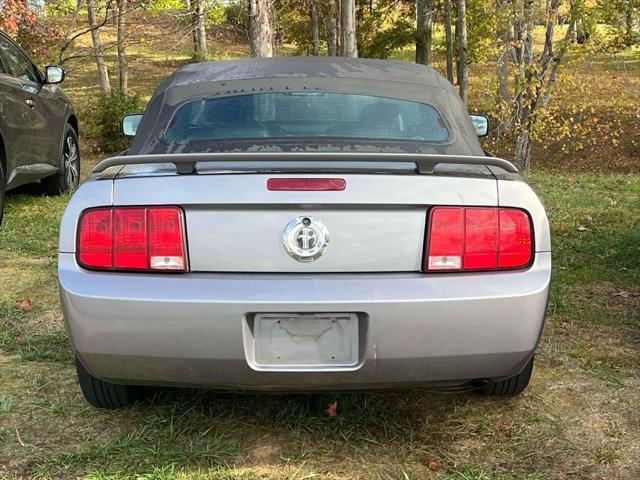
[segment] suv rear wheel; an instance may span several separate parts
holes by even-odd
[[[41,181],[45,192],[50,195],[59,195],[67,192],[76,190],[79,186],[80,174],[80,155],[77,134],[71,125],[67,124],[65,130],[63,142],[63,147],[60,172]]]
[[[519,374],[501,381],[487,383],[480,391],[481,394],[492,396],[511,396],[518,395],[523,392],[529,383],[532,373],[534,358],[532,357],[523,370]]]
[[[115,384],[98,379],[89,374],[80,361],[76,357],[76,366],[79,383],[83,394],[88,403],[97,408],[112,409],[129,406],[143,398],[143,387]]]

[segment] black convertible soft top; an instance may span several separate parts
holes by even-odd
[[[163,81],[158,87],[147,107],[133,143],[128,151],[128,155],[240,152],[327,152],[394,153],[483,156],[483,152],[466,109],[450,82],[432,68],[407,62],[329,57],[284,57],[264,59],[249,59],[198,63],[183,66]],[[435,106],[450,127],[450,137],[446,142],[432,143],[424,141],[344,138],[261,138],[206,141],[170,142],[163,135],[176,110],[185,103],[201,99],[258,93],[263,92],[316,92],[349,93],[392,98],[420,102]]]
[[[244,59],[190,64],[180,68],[166,79],[159,88],[158,92],[164,89],[180,86],[192,85],[204,82],[221,82],[235,80],[258,79],[281,77],[312,78],[320,77],[331,78],[338,82],[342,79],[377,80],[415,84],[425,87],[434,87],[441,86],[440,81],[441,76],[433,69],[420,65],[407,62],[336,57],[332,58],[307,56],[309,57],[281,57],[262,59]]]

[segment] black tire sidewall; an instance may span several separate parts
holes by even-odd
[[[91,375],[86,369],[79,359],[76,356],[76,368],[79,385],[85,399],[88,403],[96,408],[107,409],[115,409],[129,406],[144,398],[144,391],[142,387],[116,384],[99,379]]]
[[[4,171],[2,164],[0,162],[0,227],[1,227],[3,219],[4,208],[5,204],[5,199],[6,189]]]
[[[525,365],[521,372],[514,376],[497,382],[491,382],[482,389],[481,393],[491,396],[511,396],[518,395],[524,391],[529,384],[532,374],[534,363],[534,357],[532,357]]]
[[[79,145],[77,132],[75,130],[70,124],[66,124],[62,141],[62,146],[60,154],[60,169],[58,173],[50,177],[46,178],[42,181],[45,193],[51,195],[59,195],[71,191],[79,186],[80,168],[81,162]],[[72,137],[77,149],[78,161],[78,185],[68,185],[66,175],[66,165],[64,157],[68,137]]]

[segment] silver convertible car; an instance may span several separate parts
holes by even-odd
[[[117,408],[138,399],[144,386],[179,386],[240,390],[301,391],[422,387],[444,391],[476,390],[491,395],[513,395],[522,392],[531,377],[534,353],[544,324],[551,270],[549,223],[541,202],[510,162],[485,154],[477,137],[489,128],[484,117],[471,118],[451,85],[434,70],[409,63],[310,57],[204,63],[182,67],[160,85],[142,115],[127,116],[122,123],[126,132],[135,136],[127,153],[101,161],[73,196],[62,219],[59,248],[59,279],[63,311],[76,358],[80,385],[88,402],[97,407]]]

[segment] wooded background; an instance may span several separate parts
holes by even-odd
[[[246,45],[236,56],[269,57],[282,54],[385,58],[401,58],[437,68],[457,87],[461,97],[471,109],[489,115],[493,126],[484,148],[513,160],[522,171],[536,163],[531,148],[566,168],[577,165],[598,170],[638,171],[640,110],[637,99],[640,32],[639,0],[241,0],[222,3],[208,0],[48,0],[35,5],[25,0],[3,0],[0,27],[17,38],[42,63],[58,63],[83,76],[93,62],[100,93],[93,91],[93,103],[104,115],[89,128],[101,149],[112,150],[121,146],[114,119],[128,108],[142,107],[136,94],[148,97],[152,86],[132,91],[130,75],[132,56],[138,61],[145,51],[164,52],[167,60],[175,58],[171,52],[190,52],[176,64],[230,56],[223,46]],[[589,77],[593,68],[600,69],[598,78]],[[583,158],[598,153],[598,161]]]

